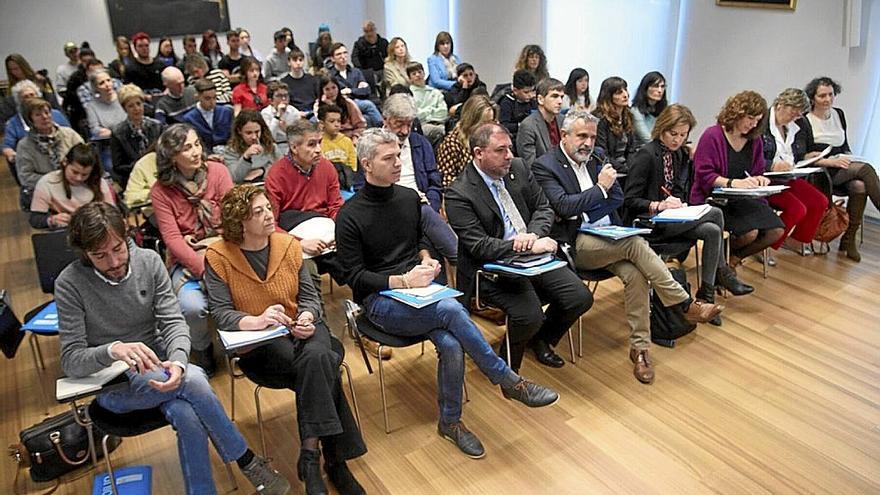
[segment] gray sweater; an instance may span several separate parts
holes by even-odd
[[[107,350],[109,344],[118,340],[126,343],[141,342],[148,346],[161,358],[187,364],[190,347],[190,334],[172,287],[167,270],[156,252],[142,249],[129,242],[131,275],[119,285],[113,286],[101,279],[92,268],[77,260],[62,271],[55,284],[55,296],[59,317],[62,370],[66,376],[81,377],[95,372],[110,365],[112,361]]]

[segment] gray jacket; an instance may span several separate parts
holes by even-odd
[[[516,147],[517,155],[522,158],[527,167],[531,167],[533,162],[553,147],[551,143],[547,125],[542,116],[539,110],[526,117],[520,124],[516,137]],[[556,118],[557,125],[561,130],[563,119],[563,115],[557,115]]]

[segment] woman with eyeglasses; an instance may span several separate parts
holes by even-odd
[[[810,244],[828,206],[828,199],[822,192],[807,181],[799,178],[785,181],[789,189],[768,198],[768,203],[774,208],[781,211],[781,218],[785,226],[785,232],[772,246],[776,250],[784,244],[805,256],[812,254]],[[774,101],[768,117],[768,123],[763,135],[764,156],[767,169],[774,172],[783,172],[793,170],[795,162],[795,149],[803,147],[799,124],[794,121],[802,116],[810,104],[804,91],[796,88],[788,88],[779,94]]]
[[[243,79],[233,90],[232,100],[234,107],[234,112],[236,116],[242,109],[249,109],[259,111],[266,107],[269,103],[267,86],[262,81],[261,67],[258,61],[252,57],[244,57],[240,66]]]
[[[637,150],[647,143],[651,141],[652,130],[657,118],[667,105],[666,81],[663,75],[656,71],[651,71],[643,77],[636,92],[630,112],[632,116],[633,125],[634,147]]]

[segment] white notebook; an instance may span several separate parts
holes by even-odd
[[[253,331],[218,331],[224,347],[227,351],[231,351],[245,347],[251,346],[289,334],[290,332],[288,328],[283,326],[279,326],[270,329]]]
[[[122,374],[129,369],[129,365],[122,361],[115,361],[110,366],[88,376],[79,378],[74,378],[66,377],[57,379],[56,384],[56,400],[61,401],[80,395],[98,391],[105,385]]]

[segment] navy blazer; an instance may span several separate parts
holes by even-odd
[[[425,194],[432,208],[439,212],[442,202],[442,178],[437,166],[435,156],[430,143],[424,136],[412,130],[408,138],[410,145],[416,184],[419,191]],[[359,166],[355,174],[354,187],[356,191],[361,189],[365,183],[365,178],[362,170]]]
[[[624,196],[620,184],[615,181],[606,198],[597,182],[599,173],[603,165],[594,154],[587,163],[587,170],[595,186],[585,191],[581,191],[576,175],[560,146],[556,146],[549,152],[539,158],[532,166],[532,171],[556,214],[556,218],[550,235],[559,243],[568,243],[571,247],[573,257],[576,244],[575,240],[582,221],[582,214],[586,213],[590,221],[596,221],[607,215],[616,226],[621,224],[617,209],[623,204]]]
[[[196,106],[185,113],[181,118],[182,122],[192,125],[195,129],[201,140],[207,154],[210,154],[214,146],[225,145],[230,138],[233,118],[233,111],[231,107],[227,105],[216,105],[214,110],[212,127],[208,124]]]
[[[464,169],[461,174],[446,191],[446,211],[449,222],[459,239],[457,274],[457,288],[465,293],[465,301],[469,301],[473,294],[476,271],[485,264],[514,255],[512,240],[504,240],[505,226],[502,214],[491,192],[471,161]],[[527,226],[527,231],[543,238],[549,234],[553,220],[553,212],[543,192],[532,174],[520,158],[514,158],[509,173],[504,178],[505,186]]]

